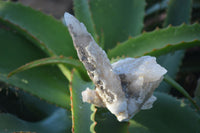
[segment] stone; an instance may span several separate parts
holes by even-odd
[[[163,79],[163,75],[167,72],[163,67],[156,63],[156,58],[149,56],[145,56],[138,58],[127,58],[123,59],[111,64],[105,52],[94,40],[90,33],[88,33],[86,28],[83,23],[81,23],[73,16],[66,12],[64,16],[65,21],[73,40],[74,46],[77,51],[78,56],[80,60],[84,65],[87,71],[90,78],[95,85],[95,90],[87,89],[82,92],[82,96],[83,102],[87,102],[99,107],[105,107],[112,113],[116,116],[119,121],[127,121],[133,117],[139,110],[143,109],[147,109],[151,108],[153,103],[157,97],[153,96],[153,92]]]

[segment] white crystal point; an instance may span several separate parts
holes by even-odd
[[[92,80],[95,85],[95,91],[91,91],[87,89],[87,90],[83,92],[82,96],[84,101],[94,104],[98,106],[104,105],[110,112],[117,116],[117,117],[120,121],[128,117],[127,104],[125,95],[122,89],[121,82],[119,76],[113,72],[113,70],[109,60],[105,52],[94,40],[90,33],[88,33],[86,28],[85,28],[84,24],[80,23],[75,17],[67,13],[65,13],[65,21],[73,40],[74,46],[76,48],[78,56],[80,60],[84,65],[86,69],[91,80]],[[101,99],[102,100],[98,100],[97,96]]]
[[[74,46],[76,48],[78,56],[80,60],[84,65],[87,71],[90,78],[95,85],[95,90],[91,90],[87,88],[86,90],[82,92],[82,98],[83,102],[87,102],[95,105],[101,107],[105,107],[112,113],[116,116],[119,121],[127,121],[133,117],[136,113],[142,109],[147,109],[151,108],[153,103],[157,99],[152,95],[155,88],[159,85],[163,78],[163,76],[167,71],[162,67],[156,63],[156,58],[149,56],[145,56],[138,58],[127,58],[120,60],[116,62],[111,65],[109,60],[105,52],[94,40],[90,33],[88,33],[86,27],[81,23],[73,16],[66,12],[64,16],[65,21],[73,40]]]
[[[83,23],[81,23],[72,15],[66,12],[65,11],[64,18],[65,22],[67,26],[68,27],[72,27],[67,29],[72,30],[70,31],[74,33],[71,35],[77,35],[78,36],[82,35],[86,33],[88,33],[86,28]]]

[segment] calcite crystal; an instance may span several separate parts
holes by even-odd
[[[143,109],[147,109],[151,108],[153,103],[157,99],[152,95],[155,88],[159,85],[163,78],[163,76],[167,71],[162,67],[156,63],[156,58],[149,56],[145,56],[138,58],[127,58],[120,60],[116,62],[111,65],[109,60],[104,50],[101,49],[87,30],[83,23],[81,23],[73,16],[68,13],[64,13],[65,21],[71,35],[74,43],[74,47],[76,48],[78,56],[80,60],[84,65],[87,71],[89,76],[95,85],[95,91],[88,88],[82,92],[82,97],[83,101],[93,104],[99,107],[106,107],[112,113],[116,116],[119,121],[127,121],[135,115],[139,110]]]

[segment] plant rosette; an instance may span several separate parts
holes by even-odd
[[[84,65],[87,71],[90,78],[95,85],[95,91],[88,88],[82,92],[82,101],[87,102],[99,107],[106,107],[110,112],[116,116],[119,121],[127,121],[132,118],[135,114],[141,110],[148,109],[152,108],[152,105],[157,98],[153,95],[154,89],[158,87],[167,71],[166,69],[157,64],[155,57],[147,56],[143,56],[139,58],[128,58],[122,59],[112,64],[111,64],[104,50],[96,43],[91,35],[87,30],[84,24],[79,22],[76,18],[68,13],[64,13],[65,21],[71,35],[74,43],[74,47],[76,48],[78,56],[80,60]]]

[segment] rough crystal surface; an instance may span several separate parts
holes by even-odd
[[[128,112],[129,116],[128,116],[127,120],[133,117],[139,110],[143,109],[147,109],[151,108],[153,103],[156,99],[156,97],[152,95],[154,90],[158,87],[163,78],[163,76],[167,71],[162,67],[158,64],[156,63],[156,59],[155,57],[147,56],[142,56],[144,57],[136,58],[126,58],[118,61],[112,64],[113,69],[116,74],[121,75],[121,83],[127,99]]]
[[[111,65],[109,60],[104,50],[102,50],[87,31],[87,30],[83,23],[81,23],[73,16],[68,13],[64,13],[65,21],[71,35],[74,43],[74,47],[76,48],[78,56],[80,60],[84,65],[87,71],[89,76],[95,85],[95,90],[87,89],[82,92],[82,97],[83,101],[93,104],[100,107],[105,107],[109,110],[116,116],[119,121],[127,121],[135,115],[139,110],[143,109],[147,109],[151,108],[153,103],[157,99],[152,95],[155,88],[159,85],[163,78],[163,76],[167,71],[162,67],[156,63],[156,58],[149,56],[145,56],[138,58],[127,58],[120,60],[116,62]]]

